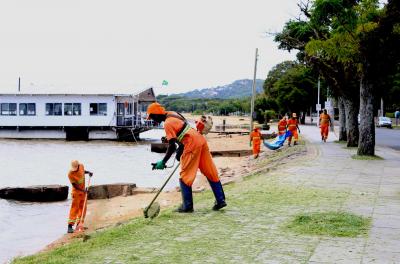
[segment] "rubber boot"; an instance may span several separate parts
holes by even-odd
[[[226,203],[225,201],[225,197],[221,182],[220,181],[216,182],[213,182],[209,180],[209,183],[211,187],[215,197],[216,201],[212,209],[214,210],[218,210],[228,205]]]
[[[180,187],[182,195],[182,205],[174,211],[181,213],[189,213],[193,212],[193,201],[192,190],[191,186],[187,186],[181,179],[179,179]]]
[[[74,231],[74,230],[71,224],[68,224],[67,234],[68,233],[73,233]]]

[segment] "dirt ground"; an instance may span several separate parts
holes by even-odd
[[[85,226],[88,230],[85,232],[89,233],[92,231],[127,221],[134,217],[142,217],[144,209],[155,195],[154,191],[144,189],[134,195],[126,197],[116,197],[111,199],[91,200],[88,203],[88,212],[86,217]],[[254,160],[251,156],[246,156],[242,157],[215,157],[214,161],[217,167],[222,184],[234,180],[250,171]],[[221,135],[217,133],[211,133],[206,136],[210,150],[241,150],[250,149],[249,142],[249,135],[242,135],[238,134],[228,135]],[[174,191],[164,192],[158,197],[158,201],[162,209],[178,205],[181,200],[181,195],[178,188]],[[226,124],[233,125],[244,123],[249,123],[248,118],[238,117],[213,117],[214,125],[221,124],[223,119],[226,119]],[[197,193],[209,188],[209,185],[205,177],[199,171],[193,186],[193,191]],[[72,239],[76,237],[82,236],[82,232],[81,233],[67,234],[58,240],[49,245],[45,250],[52,249],[68,242]],[[199,116],[187,116],[187,118],[197,120]]]

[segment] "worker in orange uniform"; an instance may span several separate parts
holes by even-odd
[[[87,191],[85,187],[85,174],[89,174],[90,177],[92,177],[93,173],[89,171],[85,171],[84,165],[80,163],[76,160],[71,161],[71,168],[68,174],[68,177],[72,185],[72,202],[69,215],[68,224],[68,228],[67,233],[74,233],[73,225],[79,226],[80,219],[84,210],[83,206],[84,206],[85,195]]]
[[[165,110],[160,104],[156,102],[149,105],[147,111],[148,119],[151,119],[158,123],[164,122],[164,128],[169,144],[165,157],[154,165],[154,169],[164,169],[167,162],[176,149],[176,143],[180,146],[177,152],[183,147],[183,151],[181,156],[177,154],[176,158],[180,160],[181,168],[179,181],[182,195],[182,205],[176,211],[180,213],[188,213],[193,211],[192,185],[195,179],[198,169],[206,176],[216,199],[213,210],[218,210],[226,206],[225,197],[221,182],[218,176],[218,172],[214,163],[205,138],[189,125],[186,120],[181,114],[174,112]]]
[[[195,124],[196,122],[196,127],[197,131],[201,134],[203,134],[203,131],[205,127],[206,122],[206,118],[203,114],[203,116],[201,116],[200,120],[196,121]]]
[[[326,141],[328,137],[329,130],[329,126],[332,125],[331,120],[331,118],[329,114],[327,114],[327,110],[325,109],[324,108],[323,113],[320,114],[320,121],[319,119],[320,125],[320,130],[322,141],[326,142]]]
[[[298,125],[297,115],[296,113],[292,113],[292,117],[287,121],[287,127],[291,134],[288,139],[288,146],[291,146],[292,137],[294,137],[294,144],[292,145],[297,145],[298,137],[297,129],[300,134],[300,129]]]
[[[260,127],[257,123],[256,125],[255,123],[253,131],[250,134],[250,146],[253,146],[253,155],[255,159],[258,158],[260,152],[260,148],[261,140],[262,136],[260,131]]]
[[[283,118],[279,120],[278,125],[278,135],[281,136],[279,135],[284,135],[286,133],[287,129],[287,119],[286,115],[282,117]]]

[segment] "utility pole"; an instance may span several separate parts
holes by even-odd
[[[21,83],[21,79],[19,76],[18,85],[18,92],[20,92]]]
[[[256,76],[257,68],[258,52],[258,48],[256,48],[255,58],[254,73],[253,81],[252,92],[251,104],[251,108],[250,115],[251,113],[250,119],[251,117],[250,126],[250,132],[251,132],[253,128],[254,116],[254,109],[256,89]]]
[[[318,77],[318,90],[317,105],[316,109],[317,113],[317,125],[319,128],[319,111],[321,110],[320,99],[320,77]]]

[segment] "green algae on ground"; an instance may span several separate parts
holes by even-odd
[[[361,155],[355,154],[351,156],[353,158],[351,159],[360,160],[383,160],[383,158],[379,156],[375,155],[374,156],[366,155]]]
[[[370,229],[371,219],[345,212],[320,212],[316,213],[298,214],[291,223],[286,226],[288,229],[300,234],[319,235],[324,235],[338,237],[356,237],[362,235],[366,235],[369,229]]]

